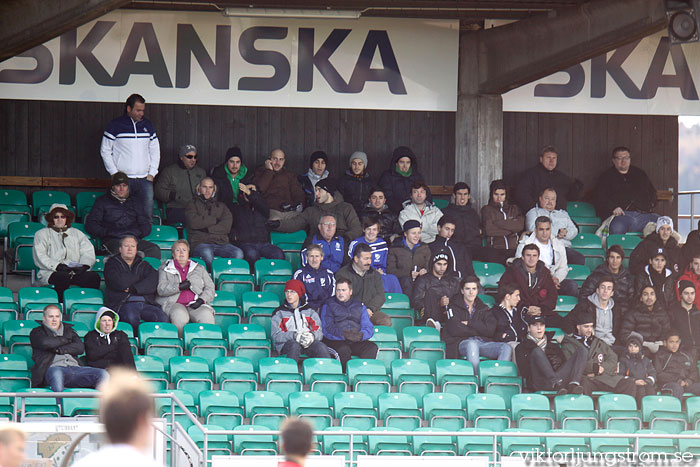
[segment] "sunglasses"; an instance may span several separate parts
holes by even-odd
[[[57,214],[53,216],[53,219],[62,219],[66,218],[66,216],[61,214]]]
[[[184,157],[188,159],[197,159],[197,155],[185,155]]]

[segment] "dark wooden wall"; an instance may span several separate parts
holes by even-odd
[[[557,148],[559,156],[558,168],[583,182],[586,190],[593,188],[600,173],[611,165],[611,150],[617,146],[627,146],[631,151],[633,164],[644,169],[658,190],[678,190],[678,119],[674,116],[658,116],[507,112],[504,115],[504,178],[514,184],[518,173],[538,162],[539,150],[547,145],[553,145]],[[677,217],[677,200],[659,202],[657,209],[659,213]]]

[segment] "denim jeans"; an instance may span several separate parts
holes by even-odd
[[[531,371],[529,385],[538,390],[552,390],[555,384],[561,381],[562,384],[568,384],[572,382],[581,384],[588,353],[587,349],[581,346],[575,352],[555,373],[545,353],[541,348],[537,347],[530,352],[529,361]]]
[[[460,342],[459,347],[459,353],[467,358],[467,359],[473,366],[475,374],[478,374],[478,368],[481,356],[491,359],[509,361],[511,360],[512,348],[507,343],[486,341],[479,337],[472,337]]]
[[[135,333],[137,332],[141,320],[148,322],[169,322],[168,316],[163,311],[160,306],[151,304],[144,302],[127,302],[122,305],[118,312],[120,320],[131,325]]]
[[[578,286],[577,282],[571,279],[565,279],[560,282],[560,287],[558,291],[558,295],[578,296]]]
[[[624,211],[624,215],[615,217],[610,224],[609,231],[610,234],[625,234],[632,231],[642,231],[648,222],[656,222],[660,214],[650,213],[644,213],[636,211]]]
[[[694,383],[690,385],[685,387],[685,388],[681,386],[680,382],[671,382],[664,384],[661,390],[662,393],[670,391],[674,397],[681,399],[684,393],[691,393],[696,395],[700,395],[700,383]]]
[[[99,383],[108,375],[105,369],[89,367],[72,366],[66,367],[55,366],[49,368],[46,373],[44,379],[47,385],[49,385],[53,392],[62,392],[66,387],[73,388],[96,388]]]
[[[152,217],[154,202],[153,182],[150,181],[146,178],[129,178],[129,188],[130,194],[128,195],[136,200],[136,205],[140,207],[150,223],[152,223]]]
[[[323,343],[317,340],[314,341],[310,346],[305,349],[297,342],[294,340],[290,340],[285,343],[280,352],[281,355],[286,353],[286,357],[294,360],[298,362],[301,354],[304,353],[309,357],[318,358],[331,358],[331,355],[327,346]]]
[[[215,256],[226,258],[230,258],[243,259],[243,251],[239,248],[230,244],[197,244],[193,250],[193,256],[201,257],[206,263],[208,268],[211,269],[211,265]]]
[[[254,267],[255,262],[261,258],[283,260],[285,257],[283,250],[276,246],[269,243],[260,242],[258,243],[241,243],[238,243],[238,247],[242,250],[244,259],[250,264],[251,268]]]

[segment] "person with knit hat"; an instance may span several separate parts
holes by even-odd
[[[681,340],[681,348],[686,351],[692,351],[696,356],[700,356],[700,311],[697,306],[697,284],[688,280],[683,279],[678,282],[676,289],[680,297],[680,302],[674,302],[668,308],[671,328],[678,330]],[[698,260],[694,259],[693,264]]]
[[[315,204],[315,187],[317,182],[321,180],[329,177],[329,171],[327,170],[328,162],[328,156],[324,151],[318,150],[312,153],[309,160],[309,168],[307,172],[298,176],[297,178],[305,194],[307,207]]]
[[[309,357],[322,358],[331,358],[331,353],[326,345],[322,341],[324,336],[321,326],[321,320],[317,312],[307,302],[305,286],[300,280],[290,279],[285,284],[284,290],[285,302],[273,312],[271,323],[271,339],[278,353],[299,362],[300,355],[303,353]]]
[[[211,175],[215,181],[219,191],[218,199],[225,204],[233,214],[234,206],[241,202],[241,194],[240,189],[241,185],[248,185],[252,183],[253,175],[244,163],[242,153],[239,147],[235,146],[230,148],[226,151],[222,165],[215,166],[211,171]]]
[[[368,161],[367,154],[361,151],[356,151],[349,157],[349,167],[341,177],[338,182],[338,190],[342,195],[345,201],[351,204],[359,216],[367,203],[375,182],[367,171]]]
[[[135,364],[128,336],[125,332],[117,329],[119,321],[119,315],[107,307],[102,307],[96,312],[94,329],[87,333],[84,338],[86,364],[91,367],[105,369],[120,366],[131,368],[135,368]]]
[[[636,398],[637,402],[641,407],[642,398],[648,395],[656,395],[656,370],[651,359],[643,355],[642,350],[643,337],[639,333],[631,332],[626,341],[627,351],[619,361],[619,373],[624,378],[634,381],[636,390]]]
[[[677,275],[668,266],[668,256],[666,250],[659,248],[648,258],[648,263],[635,277],[635,290],[638,296],[644,288],[651,285],[655,290],[657,299],[664,308],[669,307],[676,299],[675,287]]]
[[[72,227],[74,215],[64,204],[57,203],[52,205],[45,216],[47,227],[36,232],[32,249],[34,264],[38,267],[37,280],[38,285],[53,285],[59,297],[59,301],[63,301],[63,293],[71,285],[82,287],[98,289],[100,285],[100,277],[97,272],[90,271],[96,260],[94,247],[86,235],[81,231]]]
[[[673,234],[673,222],[671,218],[667,216],[662,216],[657,219],[655,231],[645,237],[643,241],[638,244],[632,252],[630,256],[629,268],[631,273],[635,275],[642,274],[649,261],[656,253],[659,249],[663,249],[667,260],[665,265],[674,275],[680,273],[681,251],[678,241]]]
[[[425,178],[418,170],[418,163],[416,155],[409,147],[404,146],[400,146],[394,149],[388,169],[383,172],[377,184],[383,189],[386,196],[388,205],[391,210],[398,213],[403,209],[403,203],[410,199],[411,191],[411,185],[415,182],[425,182]],[[428,201],[432,200],[430,193],[428,193]]]
[[[398,277],[403,293],[411,297],[413,292],[415,281],[422,275],[428,274],[430,266],[431,256],[431,252],[430,247],[426,244],[421,242],[421,224],[416,220],[407,220],[402,227],[404,232],[403,236],[395,239],[390,246],[387,261],[387,272]]]
[[[448,312],[451,298],[459,291],[460,280],[451,267],[451,258],[447,250],[439,250],[431,257],[430,269],[427,274],[420,276],[416,279],[411,298],[411,304],[416,313],[420,317],[419,321],[430,327],[440,330],[448,318]]]
[[[270,219],[277,220],[293,216],[302,211],[305,205],[306,199],[304,192],[295,174],[285,167],[286,155],[281,149],[277,148],[272,151],[264,164],[255,170],[254,183],[265,199],[270,209]]]
[[[203,178],[207,175],[205,170],[197,164],[197,148],[191,144],[184,144],[178,151],[179,160],[161,170],[155,181],[154,190],[155,198],[162,203],[167,205],[165,222],[170,225],[185,223],[185,206],[196,194],[196,187]]]

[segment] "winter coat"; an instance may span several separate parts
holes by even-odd
[[[682,280],[686,280],[692,282],[695,288],[696,292],[695,304],[696,306],[700,305],[700,296],[697,292],[700,288],[700,276],[696,275],[689,264],[681,275],[677,277],[675,287],[675,302],[680,302],[681,298],[681,292],[679,289],[679,285]]]
[[[630,256],[629,268],[632,273],[637,275],[641,273],[645,266],[649,265],[649,260],[662,248],[667,258],[666,267],[670,269],[673,273],[681,272],[680,265],[681,261],[681,248],[675,238],[672,235],[664,245],[658,233],[654,232],[647,237],[635,247]]]
[[[564,332],[574,332],[578,316],[582,315],[587,316],[596,316],[595,329],[596,336],[602,338],[602,331],[599,327],[597,318],[600,305],[598,296],[595,291],[593,294],[581,299],[574,308],[566,317],[567,327]],[[612,297],[609,304],[612,308],[612,328],[613,342],[607,342],[610,346],[621,339],[624,340],[627,336],[620,336],[620,328],[623,321],[623,317],[619,311],[614,297]]]
[[[639,297],[643,289],[648,286],[652,286],[655,290],[658,302],[665,308],[676,301],[676,278],[670,269],[666,268],[664,270],[663,280],[657,279],[655,283],[652,279],[651,265],[647,264],[642,271],[635,278],[635,288],[636,296]]]
[[[613,274],[605,262],[594,269],[590,275],[585,280],[579,291],[579,302],[587,298],[595,292],[598,282],[604,277],[611,277],[615,280],[614,290],[615,310],[620,318],[624,317],[629,309],[636,300],[633,277],[630,273],[628,269],[621,267],[617,274]]]
[[[440,305],[440,298],[444,296],[450,297],[459,292],[460,279],[452,273],[447,273],[441,278],[436,277],[430,270],[427,274],[418,277],[415,281],[411,303],[412,307],[416,312],[417,316],[424,320],[430,318],[440,321],[444,321],[446,312],[446,308]]]
[[[151,225],[147,217],[143,215],[141,208],[136,203],[133,197],[128,197],[123,203],[116,199],[110,192],[96,199],[94,204],[85,220],[85,229],[91,236],[96,237],[104,242],[114,239],[120,239],[127,235],[133,235],[140,240],[151,232]]]
[[[502,305],[498,304],[490,309],[497,322],[496,330],[494,336],[494,340],[500,342],[511,342],[515,341],[522,342],[527,335],[528,327],[524,319],[525,309],[515,307],[512,311],[512,316]]]
[[[502,206],[498,203],[491,202],[481,208],[482,227],[483,233],[486,239],[487,246],[499,249],[515,249],[518,243],[519,233],[523,231],[524,227],[524,217],[518,206],[514,204],[506,203]]]
[[[446,252],[450,257],[449,265],[452,267],[452,272],[460,278],[476,274],[475,273],[473,266],[471,253],[460,244],[453,241],[437,235],[434,241],[428,244],[431,251],[431,257],[434,257],[438,252],[442,251]]]
[[[651,212],[656,204],[657,198],[656,190],[646,173],[638,167],[630,166],[627,174],[622,174],[613,166],[602,173],[597,182],[594,192],[594,203],[598,217],[605,219],[610,216],[617,207],[627,211]]]
[[[216,191],[209,200],[205,200],[201,195],[197,195],[193,200],[188,203],[185,209],[186,223],[188,238],[192,250],[200,244],[212,244],[223,245],[229,243],[229,234],[232,224],[232,217],[231,213],[224,203],[218,201]]]
[[[367,203],[372,190],[375,185],[373,179],[366,170],[359,176],[355,176],[351,170],[346,170],[346,172],[342,175],[338,181],[338,190],[343,196],[346,202],[350,203],[358,214],[359,214]]]
[[[318,181],[328,178],[330,173],[326,169],[320,177],[315,174],[310,167],[307,172],[298,176],[297,179],[305,195],[306,203],[307,207],[314,205],[316,203],[315,186]]]
[[[265,224],[269,216],[269,208],[262,194],[256,191],[251,191],[250,195],[239,197],[239,202],[233,206],[233,223],[230,238],[233,243],[270,243],[270,234],[268,229]]]
[[[657,373],[652,361],[643,355],[643,352],[641,350],[635,354],[626,353],[624,357],[619,360],[619,366],[618,373],[626,379],[639,380],[645,380],[648,385],[654,386],[657,378]]]
[[[225,163],[211,170],[211,176],[215,181],[217,189],[217,196],[218,200],[224,203],[230,212],[234,213],[234,207],[243,199],[243,194],[239,189],[237,195],[234,200],[234,191],[228,176]],[[234,183],[253,184],[253,173],[242,163],[239,171],[234,179]]]
[[[183,208],[197,195],[196,188],[202,179],[206,177],[206,171],[196,164],[192,169],[187,169],[180,159],[177,163],[170,165],[162,170],[155,181],[154,188],[154,194],[156,199],[162,203],[167,203],[167,207],[172,208]]]
[[[151,121],[145,118],[138,121],[133,120],[130,116],[125,113],[121,116],[116,118],[109,122],[103,134],[100,151],[107,172],[112,175],[119,171],[123,172],[130,178],[145,178],[149,175],[156,177],[160,161],[160,150],[159,141],[154,127]]]
[[[61,323],[63,330],[62,336],[55,335],[42,321],[39,326],[33,329],[30,333],[30,341],[32,349],[32,360],[35,362],[31,369],[32,375],[31,387],[41,387],[45,386],[44,379],[46,372],[51,366],[56,355],[71,355],[80,366],[80,361],[77,357],[86,351],[83,343],[71,324]]]
[[[262,193],[270,208],[276,210],[281,210],[283,205],[287,204],[293,206],[300,204],[303,206],[306,201],[306,197],[299,183],[295,174],[291,171],[284,167],[278,172],[267,169],[264,165],[255,169],[254,182],[258,190]]]
[[[110,311],[108,308],[104,307],[96,314],[95,324],[94,329],[87,333],[84,338],[85,354],[87,365],[91,367],[104,369],[115,366],[122,366],[130,368],[135,368],[135,364],[128,337],[126,333],[117,329],[119,318],[118,314],[115,314],[114,321],[114,326],[111,332],[107,334],[100,331],[100,319],[105,312]]]
[[[551,237],[550,241],[553,248],[553,264],[545,264],[553,276],[558,278],[560,282],[567,278],[568,270],[568,264],[565,245],[558,238]],[[536,244],[540,249],[540,261],[542,261],[542,246],[539,245],[536,239],[536,233],[534,232],[522,240],[518,245],[515,256],[517,258],[521,258],[524,247],[529,244]]]
[[[412,271],[419,271],[424,268],[428,270],[431,258],[430,248],[422,242],[415,245],[413,249],[409,249],[403,237],[399,237],[394,240],[391,245],[387,261],[387,272],[400,278],[409,276]]]
[[[334,215],[336,219],[336,234],[345,238],[346,244],[362,234],[362,227],[353,207],[348,203],[344,202],[342,196],[336,196],[330,203],[320,204],[316,204],[307,208],[299,214],[293,217],[280,220],[279,230],[283,232],[294,232],[300,230],[306,230],[312,234],[318,232],[318,225],[322,217],[326,215]]]
[[[142,296],[148,304],[156,304],[155,297],[158,285],[158,272],[147,262],[137,255],[130,267],[118,254],[106,258],[104,272],[105,285],[104,300],[104,305],[118,313],[122,305],[132,296]],[[130,292],[124,292],[127,288]]]
[[[684,351],[680,350],[676,352],[672,352],[665,347],[660,347],[655,356],[654,363],[658,379],[658,386],[661,387],[668,383],[676,383],[685,380],[690,382],[691,384],[699,381],[697,362],[694,356]]]
[[[478,247],[482,245],[480,228],[481,222],[478,212],[473,208],[470,201],[466,206],[461,206],[451,203],[443,210],[443,214],[451,217],[456,222],[454,235],[451,240],[461,244],[466,248]]]
[[[308,305],[315,310],[319,311],[324,303],[331,297],[335,295],[335,286],[336,280],[333,272],[329,269],[322,266],[315,270],[309,264],[303,266],[294,273],[293,279],[302,281],[305,287]]]
[[[547,188],[555,188],[557,195],[556,209],[566,209],[568,200],[571,199],[577,199],[579,190],[576,183],[569,177],[561,171],[557,169],[551,170],[546,169],[540,162],[537,165],[526,170],[519,175],[517,184],[514,191],[514,196],[515,202],[523,212],[527,212],[537,205],[538,199],[542,191]]]
[[[548,217],[551,221],[551,226],[552,236],[557,237],[566,247],[571,247],[571,239],[575,238],[579,231],[578,228],[571,218],[566,210],[560,209],[556,209],[551,212],[543,208],[538,207],[534,207],[526,213],[525,230],[534,232],[536,227],[535,222],[538,217]],[[560,229],[566,229],[567,233],[564,238],[558,238],[558,233]]]
[[[425,182],[425,178],[418,170],[418,165],[416,156],[410,148],[403,146],[396,148],[393,152],[389,168],[383,172],[378,182],[385,194],[389,208],[395,212],[401,211],[404,202],[410,199],[411,189],[411,185],[416,181],[420,181]],[[403,157],[409,157],[411,161],[411,174],[405,177],[396,171],[396,162]],[[432,199],[430,193],[428,193],[428,200]]]
[[[657,300],[653,308],[650,312],[644,304],[640,302],[628,312],[624,319],[620,332],[621,336],[629,336],[632,330],[642,335],[645,342],[656,342],[663,341],[670,329],[670,322],[668,314]]]
[[[306,254],[306,249],[309,245],[314,244],[321,246],[324,256],[320,266],[335,273],[348,261],[346,242],[343,237],[336,236],[332,238],[330,242],[323,239],[319,234],[307,237],[300,254],[302,267],[307,265]]]
[[[173,259],[168,259],[158,270],[158,281],[156,302],[165,310],[176,304],[181,292],[178,285],[182,282],[180,273],[177,270]],[[190,281],[190,289],[194,294],[196,299],[201,298],[205,304],[211,304],[215,296],[215,287],[211,277],[204,266],[189,259],[186,280]]]
[[[687,235],[686,241],[682,247],[681,252],[681,260],[680,269],[685,270],[688,265],[692,262],[692,257],[699,253],[700,253],[700,230],[693,230]]]
[[[354,270],[352,261],[341,268],[335,275],[337,280],[342,279],[346,279],[350,280],[352,284],[353,298],[362,302],[366,307],[374,312],[380,311],[385,302],[384,290],[381,275],[377,270],[370,268],[362,277]]]
[[[371,216],[376,217],[379,221],[380,228],[379,237],[383,238],[388,242],[392,241],[392,236],[401,236],[403,233],[400,225],[398,221],[398,214],[392,211],[385,205],[382,210],[378,211],[374,208],[368,205],[366,205],[359,215],[360,220]]]
[[[596,374],[591,380],[613,387],[615,387],[623,377],[618,372],[618,359],[617,355],[610,346],[600,339],[593,335],[590,339],[590,344],[586,364],[584,368],[583,375]],[[584,345],[581,340],[574,335],[566,334],[563,339],[561,345],[564,356],[567,360],[572,357],[578,348]],[[604,369],[602,375],[597,373],[600,364]]]
[[[406,221],[411,220],[417,220],[421,225],[421,241],[425,243],[433,242],[438,232],[438,228],[437,223],[443,215],[442,211],[430,202],[426,201],[422,215],[416,204],[415,206],[410,200],[403,203],[403,209],[399,214],[399,223],[403,226]]]
[[[553,315],[555,309],[558,296],[557,290],[552,278],[551,274],[542,261],[538,261],[534,274],[528,273],[521,258],[517,258],[507,267],[498,284],[514,283],[518,286],[520,293],[520,298],[519,307],[523,307],[536,306],[540,307],[544,316]]]
[[[358,300],[352,298],[346,302],[340,302],[337,297],[333,297],[326,302],[322,309],[321,316],[323,333],[326,339],[333,340],[346,340],[342,332],[348,330],[361,331],[363,335],[363,340],[368,340],[374,335],[374,327],[367,312],[367,307]]]
[[[536,342],[529,338],[525,337],[515,348],[515,353],[518,369],[524,380],[525,387],[533,392],[537,389],[533,382],[530,361],[530,357],[532,353],[537,346]],[[566,359],[560,346],[553,338],[555,332],[545,332],[545,336],[547,340],[544,352],[552,368],[555,372],[564,364]]]
[[[94,247],[85,234],[76,228],[70,227],[63,232],[58,232],[52,228],[48,227],[36,232],[32,249],[34,262],[38,268],[37,281],[38,285],[48,285],[50,276],[55,272],[58,265],[63,264],[67,265],[73,262],[89,266],[93,266],[96,260]]]
[[[700,349],[700,312],[695,304],[693,306],[690,311],[686,311],[680,303],[674,303],[668,309],[671,329],[675,330],[680,334],[682,350],[691,351],[697,356]]]
[[[445,324],[442,338],[446,343],[447,349],[447,358],[460,358],[458,347],[463,340],[473,337],[478,337],[486,341],[490,341],[494,338],[498,322],[488,306],[483,303],[480,298],[476,297],[473,307],[474,311],[470,317],[463,295],[458,292],[451,296],[449,306],[446,313],[447,319]],[[465,325],[463,321],[469,322]]]
[[[296,333],[308,329],[313,335],[315,341],[321,342],[324,336],[321,327],[322,323],[315,309],[308,305],[302,296],[297,308],[292,308],[290,304],[286,301],[274,311],[271,320],[271,339],[278,353],[281,353],[282,349],[287,342],[296,340]]]

